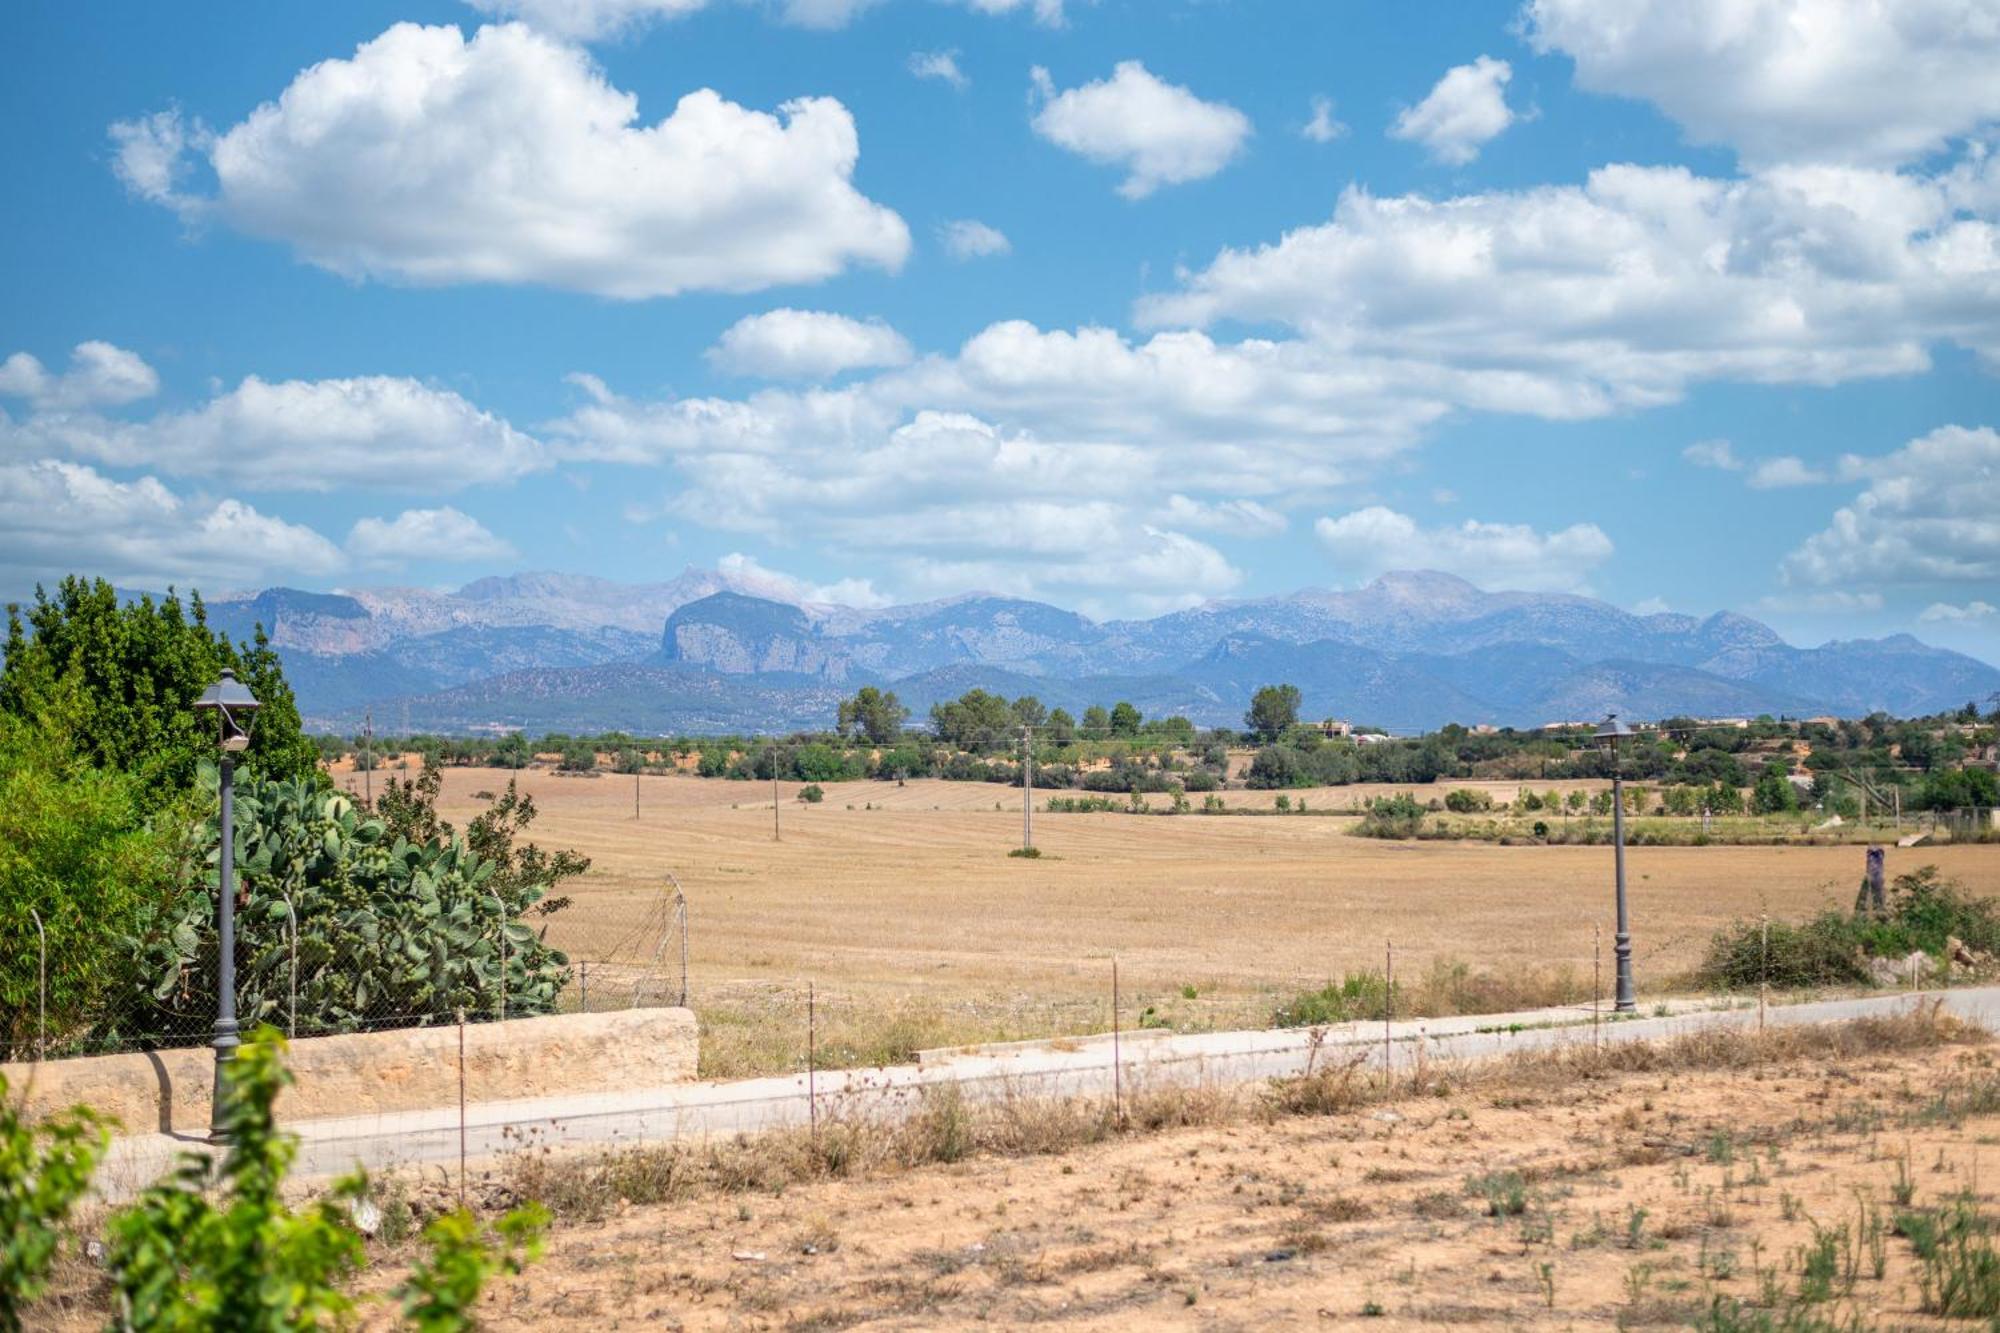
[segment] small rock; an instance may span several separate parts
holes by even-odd
[[[1268,1252],[1264,1257],[1264,1261],[1268,1263],[1279,1263],[1289,1261],[1296,1257],[1296,1250],[1289,1248],[1280,1248]]]
[[[734,1261],[749,1263],[760,1263],[766,1261],[767,1255],[763,1252],[741,1251],[734,1251],[731,1256]]]
[[[106,1248],[101,1241],[93,1238],[86,1241],[84,1248],[85,1257],[90,1261],[101,1265],[106,1255]]]
[[[350,1219],[355,1227],[362,1235],[372,1237],[378,1233],[382,1222],[382,1210],[372,1201],[365,1198],[357,1198],[351,1201],[348,1211]]]
[[[1383,1110],[1373,1113],[1372,1118],[1383,1123],[1393,1124],[1402,1122],[1404,1118],[1401,1114],[1390,1110]]]

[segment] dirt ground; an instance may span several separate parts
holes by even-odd
[[[635,779],[527,770],[520,779],[542,809],[533,837],[590,854],[593,871],[563,890],[576,900],[567,930],[601,913],[607,922],[631,922],[659,903],[671,870],[690,898],[691,995],[705,1022],[704,1071],[717,1077],[803,1066],[806,984],[813,981],[830,1063],[866,1063],[898,1048],[1102,1030],[1110,1024],[1111,960],[1118,960],[1123,1023],[1160,1022],[1191,1030],[1263,1024],[1281,1000],[1352,970],[1383,967],[1385,943],[1394,942],[1397,976],[1418,979],[1440,963],[1519,975],[1567,972],[1569,991],[1589,998],[1599,929],[1605,978],[1611,969],[1612,855],[1608,848],[1377,841],[1350,836],[1347,818],[1035,814],[1039,861],[1008,857],[1022,832],[1018,791],[970,782],[832,783],[818,806],[796,801],[797,784],[780,786],[779,840],[773,839],[770,785],[662,776]],[[1860,847],[1635,847],[1628,854],[1636,969],[1642,1000],[1686,976],[1716,925],[1765,910],[1782,919],[1850,903],[1863,866]],[[1890,850],[1891,875],[1933,862],[1977,891],[2000,893],[2000,844]],[[495,769],[447,769],[442,808],[463,821],[507,778]],[[1300,792],[1313,808],[1344,806],[1371,788]],[[1271,793],[1228,792],[1232,805],[1271,799]]]
[[[1016,1327],[1260,1329],[1480,1324],[1685,1326],[1718,1295],[1751,1305],[1923,1327],[1921,1269],[1895,1219],[1964,1198],[1989,1211],[2000,1179],[2000,1088],[1987,1047],[1945,1047],[1913,1052],[1781,1063],[1731,1071],[1656,1070],[1571,1083],[1534,1077],[1384,1103],[1339,1116],[1260,1118],[1126,1139],[1046,1158],[991,1159],[620,1211],[601,1224],[562,1227],[529,1275],[497,1284],[483,1306],[493,1329],[771,1329]],[[1821,1278],[1825,1299],[1798,1307]]]

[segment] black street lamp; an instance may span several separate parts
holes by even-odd
[[[233,834],[234,756],[246,749],[259,702],[247,687],[239,683],[232,669],[224,669],[219,680],[193,704],[197,712],[214,714],[220,757],[220,821],[218,955],[218,1012],[214,1027],[215,1075],[211,1119],[211,1139],[220,1137],[223,1120],[225,1070],[240,1043],[235,1003],[235,960]]]
[[[1621,742],[1635,735],[1634,730],[1622,722],[1614,711],[1595,732],[1595,741],[1610,755],[1613,773],[1614,840],[1616,888],[1616,931],[1614,941],[1616,981],[1615,1012],[1634,1012],[1636,1008],[1631,963],[1631,951],[1625,866]]]

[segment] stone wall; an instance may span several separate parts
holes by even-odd
[[[695,1075],[698,1044],[696,1020],[689,1009],[659,1008],[567,1015],[468,1025],[463,1032],[468,1102],[629,1090],[690,1081]],[[277,1103],[281,1121],[452,1107],[458,1103],[459,1028],[452,1026],[303,1039],[292,1043],[287,1064],[297,1079]],[[82,1103],[116,1118],[125,1133],[205,1134],[210,1122],[214,1063],[211,1050],[199,1048],[0,1065],[12,1097],[24,1098],[31,1115]]]

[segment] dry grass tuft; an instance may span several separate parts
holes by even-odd
[[[837,1104],[823,1113],[817,1130],[791,1129],[706,1143],[635,1147],[579,1156],[527,1149],[505,1158],[494,1205],[534,1198],[565,1219],[597,1220],[623,1206],[675,1202],[706,1193],[776,1193],[797,1182],[869,1176],[984,1155],[1014,1157],[1058,1154],[1128,1135],[1234,1122],[1250,1110],[1267,1118],[1347,1114],[1381,1102],[1437,1093],[1445,1085],[1436,1071],[1389,1081],[1363,1068],[1366,1055],[1325,1064],[1306,1075],[1272,1081],[1254,1098],[1215,1085],[1140,1087],[1124,1099],[1123,1116],[1104,1099],[1038,1097],[1015,1093],[987,1102],[972,1101],[955,1083],[926,1086],[912,1112],[899,1118]],[[1777,1063],[1839,1060],[1987,1041],[1987,1032],[1951,1017],[1936,1003],[1896,1015],[1825,1026],[1790,1026],[1755,1032],[1706,1031],[1659,1043],[1623,1043],[1528,1053],[1454,1072],[1453,1084],[1507,1096],[1618,1075],[1706,1070],[1739,1071]],[[1331,1200],[1311,1219],[1316,1223],[1350,1220],[1345,1200]],[[1456,1213],[1463,1204],[1439,1196],[1440,1209]]]

